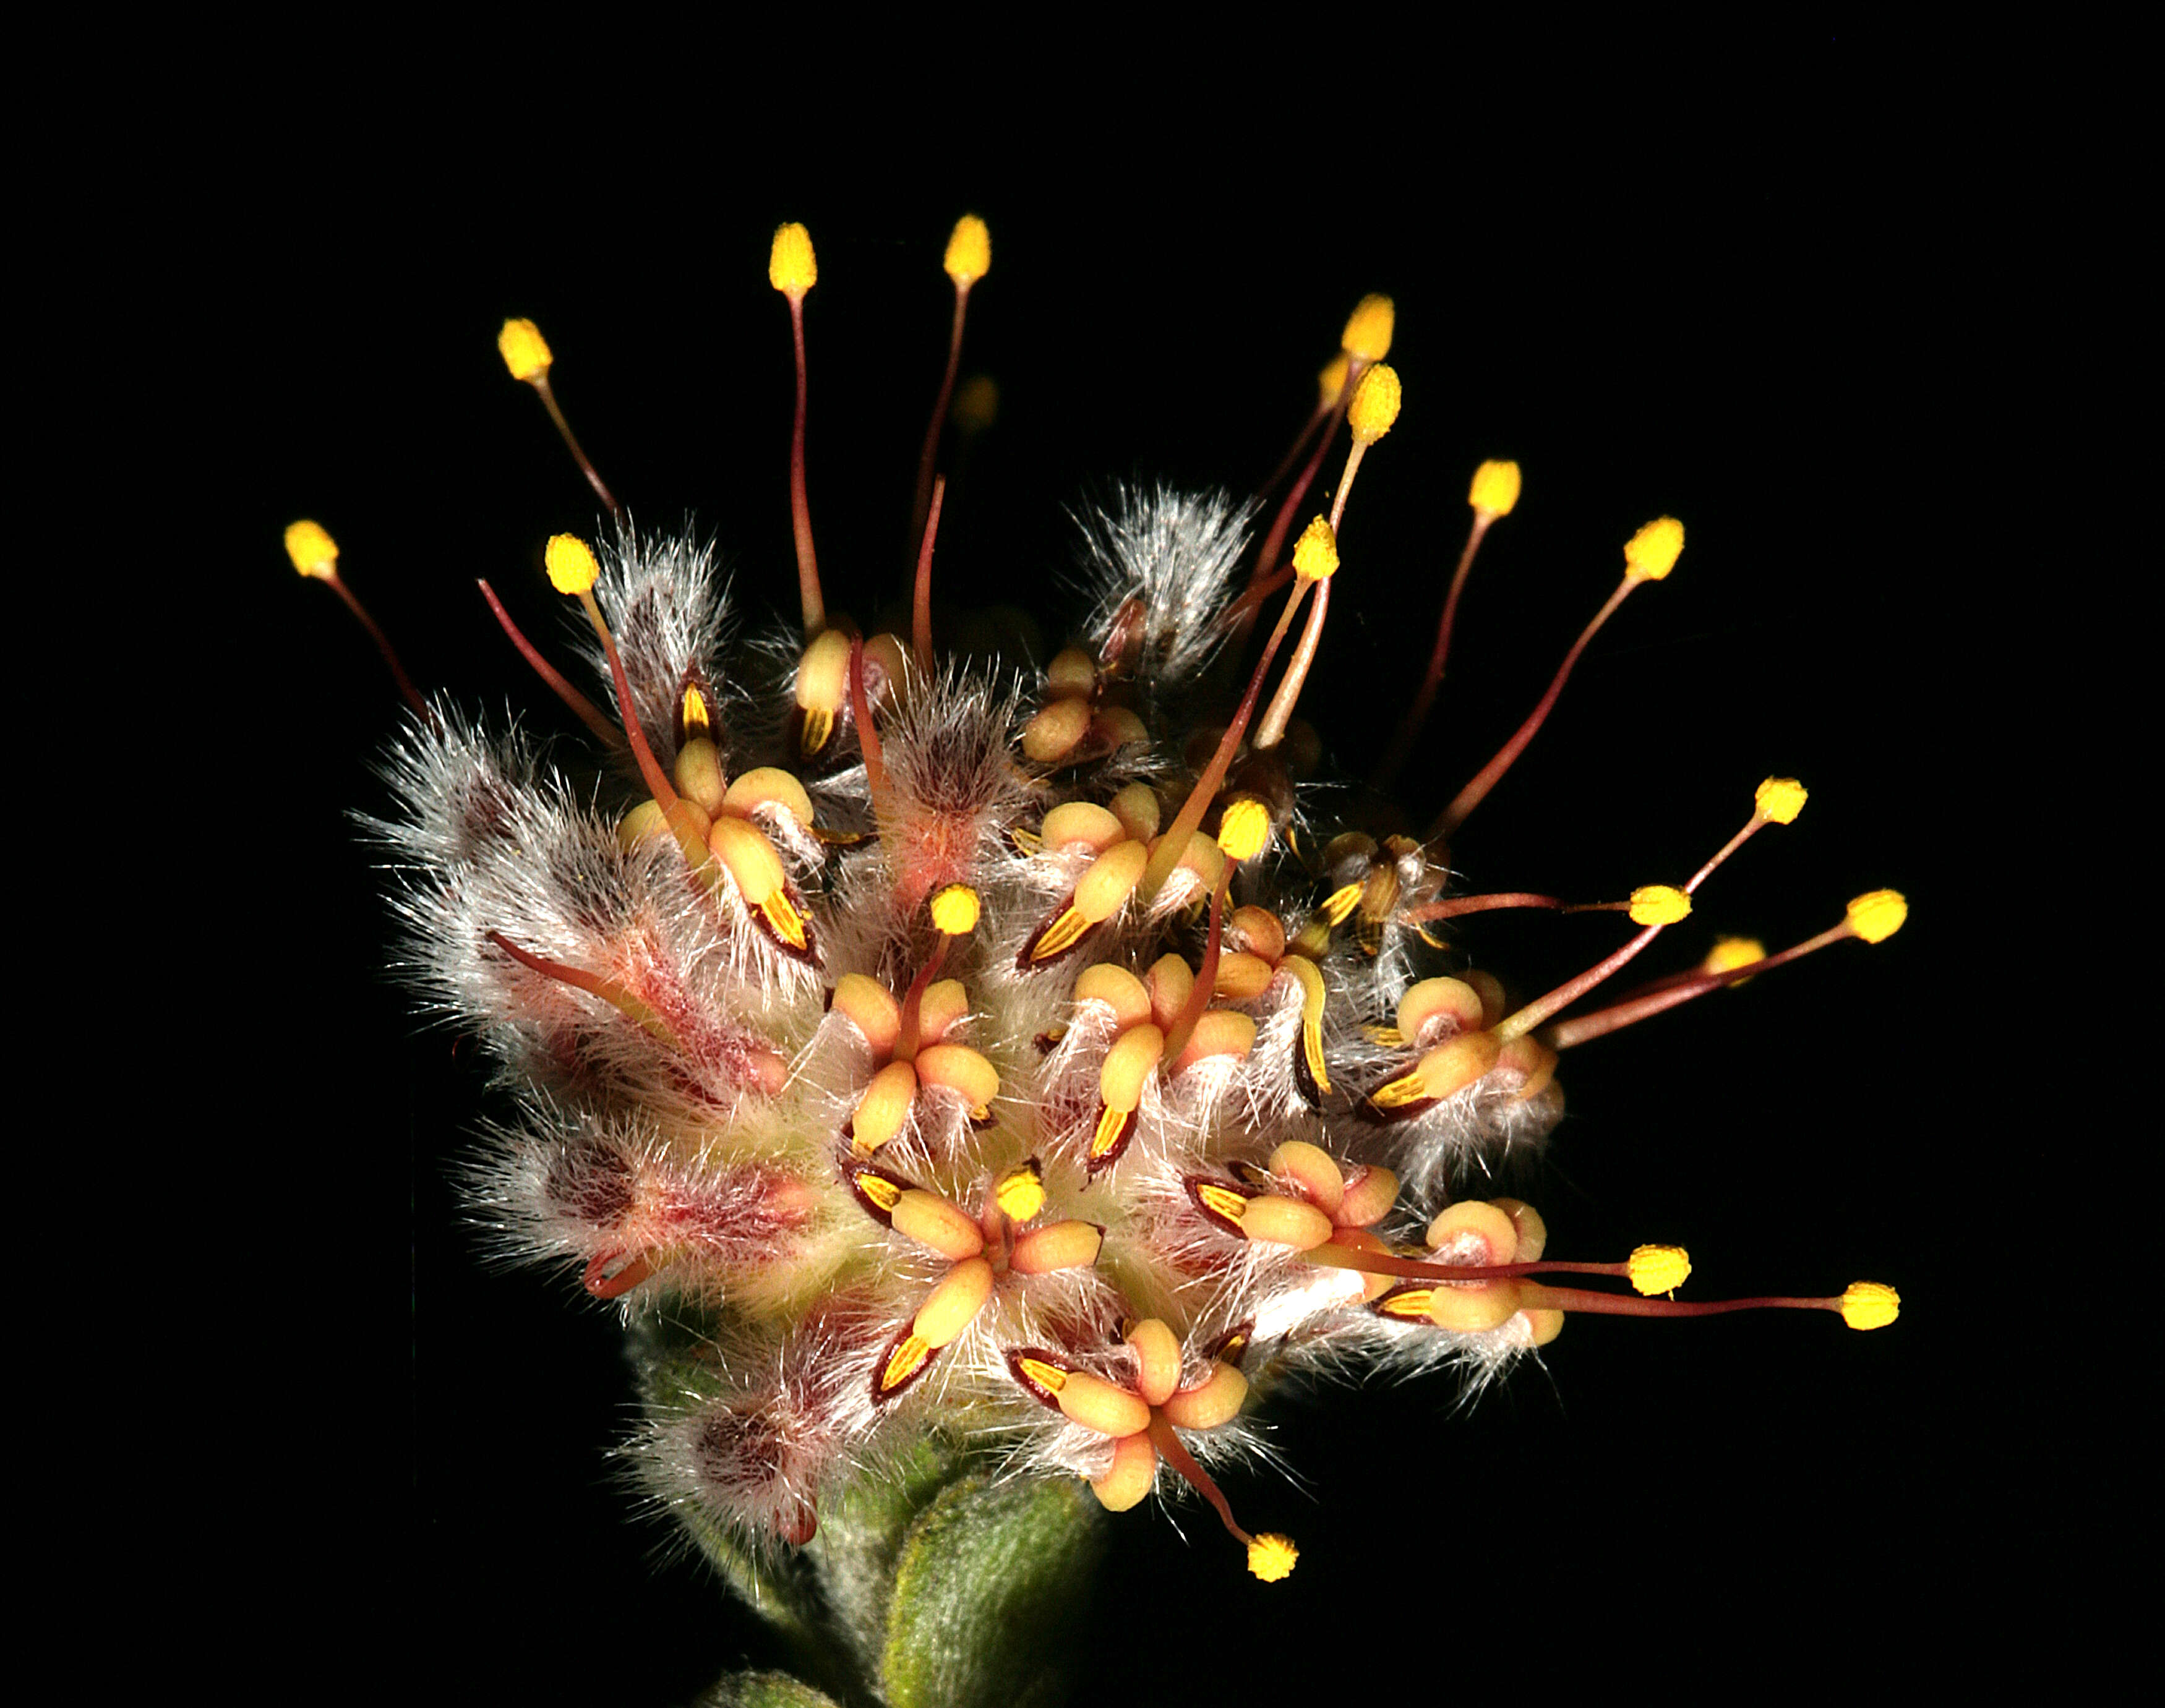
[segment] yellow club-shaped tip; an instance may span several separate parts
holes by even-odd
[[[949,936],[966,935],[973,931],[980,915],[980,901],[977,892],[967,885],[957,883],[946,886],[935,895],[930,906],[935,928]]]
[[[1291,1538],[1281,1533],[1266,1532],[1256,1536],[1248,1545],[1247,1568],[1255,1577],[1265,1582],[1278,1582],[1291,1574],[1298,1558],[1298,1549]]]
[[[1846,904],[1846,920],[1854,933],[1867,943],[1878,943],[1898,932],[1905,922],[1908,910],[1905,898],[1898,891],[1884,888],[1857,896]]]
[[[1297,540],[1292,559],[1296,575],[1307,580],[1320,581],[1330,576],[1340,565],[1335,532],[1327,519],[1319,515],[1309,524]]]
[[[574,596],[589,591],[598,578],[598,565],[589,547],[582,540],[571,533],[551,536],[545,550],[545,567],[552,586],[561,593]]]
[[[1643,1245],[1632,1251],[1628,1260],[1628,1278],[1634,1289],[1641,1295],[1651,1295],[1670,1292],[1683,1284],[1691,1273],[1692,1266],[1688,1254],[1683,1248],[1663,1245]]]
[[[770,255],[769,279],[773,287],[789,297],[800,297],[817,282],[817,262],[809,232],[803,224],[792,222],[779,226],[774,234]]]
[[[957,220],[947,244],[943,264],[946,272],[957,286],[967,286],[982,278],[990,268],[990,235],[984,220],[971,213]]]
[[[994,1186],[994,1198],[999,1210],[1015,1221],[1027,1221],[1040,1212],[1047,1198],[1040,1174],[1034,1164],[1026,1163],[1002,1177]]]
[[[498,348],[513,378],[529,382],[546,373],[553,360],[551,350],[535,322],[525,318],[508,318],[498,335]]]
[[[1883,1284],[1862,1281],[1851,1284],[1841,1297],[1840,1311],[1846,1325],[1856,1330],[1872,1330],[1887,1326],[1898,1320],[1900,1301],[1897,1290]]]
[[[1642,526],[1624,548],[1628,575],[1637,580],[1657,580],[1667,576],[1684,547],[1684,528],[1679,520],[1665,516]]]
[[[1771,822],[1785,825],[1794,822],[1808,798],[1808,792],[1801,783],[1793,778],[1769,777],[1764,780],[1755,791],[1755,804],[1758,815]]]
[[[1365,372],[1356,389],[1348,418],[1354,437],[1363,444],[1372,444],[1388,433],[1399,415],[1402,399],[1401,382],[1393,368],[1378,362]]]
[[[1766,955],[1765,945],[1758,939],[1730,936],[1719,938],[1701,963],[1702,970],[1709,973],[1723,973],[1763,959]]]
[[[1496,517],[1508,515],[1514,507],[1521,491],[1521,470],[1514,461],[1485,460],[1478,467],[1471,482],[1468,501],[1472,508]]]
[[[1395,313],[1393,300],[1386,295],[1371,294],[1362,298],[1348,319],[1341,339],[1342,349],[1349,355],[1367,362],[1381,361],[1389,352],[1394,331]]]
[[[1633,922],[1642,926],[1666,926],[1678,922],[1688,916],[1692,909],[1691,897],[1683,891],[1670,886],[1655,885],[1636,888],[1630,899],[1629,914]]]
[[[334,575],[338,548],[328,532],[313,521],[303,519],[291,524],[284,530],[284,544],[295,569],[304,576],[324,578]]]
[[[1228,804],[1222,816],[1217,840],[1222,850],[1235,861],[1246,861],[1259,854],[1268,842],[1271,828],[1269,811],[1263,802],[1253,797],[1243,797]]]
[[[1345,386],[1350,364],[1349,357],[1341,352],[1323,367],[1318,375],[1319,402],[1321,406],[1335,405]]]

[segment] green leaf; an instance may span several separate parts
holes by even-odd
[[[998,1483],[979,1472],[946,1486],[912,1526],[897,1567],[881,1675],[890,1708],[1047,1708],[1067,1697],[1094,1575],[1105,1547],[1102,1511],[1080,1479],[1019,1479]]]

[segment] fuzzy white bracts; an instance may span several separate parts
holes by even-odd
[[[1561,1102],[1511,1064],[1421,1107],[1379,1112],[1366,1098],[1413,1057],[1388,1030],[1419,941],[1396,922],[1394,898],[1440,887],[1417,850],[1339,856],[1380,872],[1357,915],[1322,908],[1347,874],[1306,869],[1279,838],[1226,875],[1213,945],[1214,846],[1148,895],[1136,877],[1191,783],[1172,708],[1194,704],[1246,540],[1238,506],[1158,491],[1086,519],[1094,703],[1131,710],[1147,735],[1068,765],[1027,761],[1019,738],[1034,704],[1014,682],[950,668],[875,681],[863,651],[880,740],[868,757],[847,701],[815,763],[791,765],[790,679],[767,651],[732,665],[721,590],[706,547],[623,536],[605,553],[596,595],[616,634],[639,727],[711,841],[625,820],[649,794],[621,749],[592,801],[579,799],[519,730],[488,738],[447,708],[408,730],[386,768],[401,807],[387,825],[408,973],[435,1012],[484,1038],[521,1111],[478,1164],[476,1193],[510,1252],[574,1270],[636,1329],[651,1411],[640,1448],[659,1495],[762,1544],[802,1543],[831,1495],[930,1430],[998,1453],[1016,1469],[1089,1475],[1109,1505],[1129,1505],[1166,1473],[1258,1453],[1250,1394],[1285,1372],[1459,1363],[1486,1376],[1534,1343],[1523,1322],[1463,1334],[1378,1310],[1379,1278],[1308,1260],[1304,1246],[1402,1250],[1446,1195],[1446,1168],[1542,1138]],[[1048,841],[1047,813],[1069,801],[1092,805],[1067,841]]]

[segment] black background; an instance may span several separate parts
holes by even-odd
[[[1686,875],[1741,822],[1762,775],[1797,775],[1814,797],[1713,880],[1664,970],[1723,928],[1792,943],[1880,884],[1910,893],[1911,925],[1572,1054],[1562,1073],[1571,1106],[1533,1196],[1559,1253],[1608,1255],[1647,1239],[1689,1246],[1695,1295],[1834,1291],[1862,1276],[1902,1289],[1903,1322],[1868,1337],[1816,1315],[1668,1324],[1577,1318],[1545,1360],[1462,1412],[1445,1382],[1295,1398],[1273,1415],[1300,1483],[1235,1479],[1235,1510],[1302,1542],[1292,1581],[1258,1586],[1199,1507],[1119,1521],[1094,1662],[1146,1702],[1193,1669],[1235,1673],[1265,1703],[1330,1673],[1536,1688],[1546,1675],[1848,1665],[1866,1630],[1929,1646],[1902,1584],[1921,1571],[1962,1598],[1978,1504],[2029,1534],[2036,1494],[1971,1380],[1983,1334],[1947,1177],[1994,1175],[1946,1016],[1950,972],[1976,944],[1948,812],[1988,713],[1970,681],[1953,465],[1973,398],[1975,171],[1905,117],[1873,45],[1810,34],[1731,66],[1720,98],[1667,107],[1488,98],[1449,122],[1403,111],[1384,147],[1260,83],[1202,130],[1108,117],[1127,104],[896,113],[830,170],[848,102],[822,108],[820,148],[682,120],[591,134],[562,108],[498,150],[438,113],[356,111],[198,210],[234,260],[210,364],[236,422],[238,628],[289,865],[249,878],[261,1022],[247,1243],[286,1269],[230,1381],[254,1426],[234,1478],[266,1500],[269,1604],[320,1664],[480,1700],[681,1702],[766,1640],[658,1526],[635,1524],[608,1454],[631,1414],[609,1320],[563,1279],[487,1268],[449,1179],[486,1102],[471,1050],[418,1026],[391,979],[382,887],[346,815],[382,804],[370,765],[400,715],[376,660],[332,597],[284,567],[278,529],[313,515],[423,684],[568,730],[472,592],[486,574],[538,637],[557,622],[538,567],[550,532],[594,528],[593,499],[492,342],[504,315],[532,315],[556,347],[557,392],[592,455],[642,523],[714,533],[752,624],[790,610],[788,315],[764,278],[772,226],[806,220],[821,260],[810,304],[810,496],[830,604],[862,611],[901,586],[908,494],[948,322],[940,248],[962,211],[990,221],[993,271],[974,294],[964,371],[996,376],[1002,412],[943,522],[938,576],[956,598],[1013,598],[1059,627],[1069,504],[1129,475],[1244,489],[1276,464],[1361,293],[1395,296],[1405,413],[1361,474],[1310,715],[1355,769],[1416,681],[1482,457],[1520,460],[1525,496],[1483,549],[1408,807],[1431,813],[1511,731],[1619,570],[1620,542],[1656,513],[1683,518],[1690,542],[1671,580],[1637,592],[1584,660],[1555,717],[1456,850],[1468,886],[1603,896]],[[1606,951],[1613,923],[1504,914],[1467,933],[1483,961],[1536,991]]]

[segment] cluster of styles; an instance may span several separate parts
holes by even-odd
[[[1881,941],[1906,911],[1892,891],[1857,897],[1832,930],[1780,954],[1727,938],[1705,963],[1574,1017],[1558,1017],[1689,912],[1702,883],[1751,833],[1796,817],[1806,792],[1788,778],[1762,783],[1744,829],[1691,878],[1586,907],[1627,913],[1637,933],[1581,977],[1520,1006],[1440,935],[1457,913],[1567,905],[1551,896],[1451,894],[1450,841],[1540,727],[1592,634],[1634,589],[1672,572],[1684,529],[1664,517],[1624,545],[1625,575],[1514,738],[1420,838],[1320,822],[1303,785],[1320,743],[1293,714],[1339,568],[1336,529],[1358,468],[1399,410],[1388,300],[1361,302],[1281,478],[1274,525],[1252,549],[1246,505],[1138,490],[1084,525],[1095,603],[1072,644],[1028,675],[940,662],[928,594],[944,484],[934,477],[970,291],[990,262],[984,224],[966,218],[946,253],[956,296],[953,344],[922,457],[912,633],[866,634],[824,606],[805,492],[804,302],[816,266],[802,226],[776,233],[770,276],[789,305],[799,375],[791,470],[803,628],[728,657],[724,591],[706,547],[636,533],[573,439],[549,386],[550,351],[531,322],[508,323],[499,344],[513,376],[535,386],[614,521],[597,546],[561,534],[545,547],[550,581],[582,607],[606,712],[555,670],[487,593],[508,633],[603,747],[601,784],[576,788],[519,731],[490,734],[398,676],[417,713],[388,762],[399,813],[376,828],[393,850],[411,974],[432,1007],[487,1040],[518,1110],[492,1137],[478,1196],[519,1253],[577,1270],[594,1298],[616,1301],[649,1364],[640,1457],[662,1498],[753,1546],[803,1545],[840,1490],[933,1432],[1021,1474],[1080,1476],[1115,1511],[1188,1485],[1212,1504],[1264,1579],[1293,1569],[1292,1540],[1241,1527],[1209,1469],[1257,1453],[1255,1403],[1274,1383],[1327,1367],[1453,1368],[1483,1382],[1555,1337],[1572,1311],[1668,1316],[1774,1305],[1829,1310],[1860,1329],[1894,1319],[1894,1290],[1860,1281],[1836,1297],[1679,1302],[1685,1253],[1644,1246],[1621,1262],[1549,1261],[1542,1218],[1524,1201],[1453,1198],[1477,1161],[1541,1142],[1560,1118],[1559,1052],[1837,940]],[[1517,465],[1486,463],[1472,480],[1472,524],[1423,684],[1380,782],[1417,737],[1443,668],[1459,593],[1483,534],[1519,498]],[[287,536],[295,565],[352,599],[324,529],[301,522]],[[1330,516],[1293,525],[1341,425],[1352,439]],[[1256,620],[1282,590],[1283,607],[1251,668]],[[1304,605],[1307,618],[1267,700],[1272,666]]]

